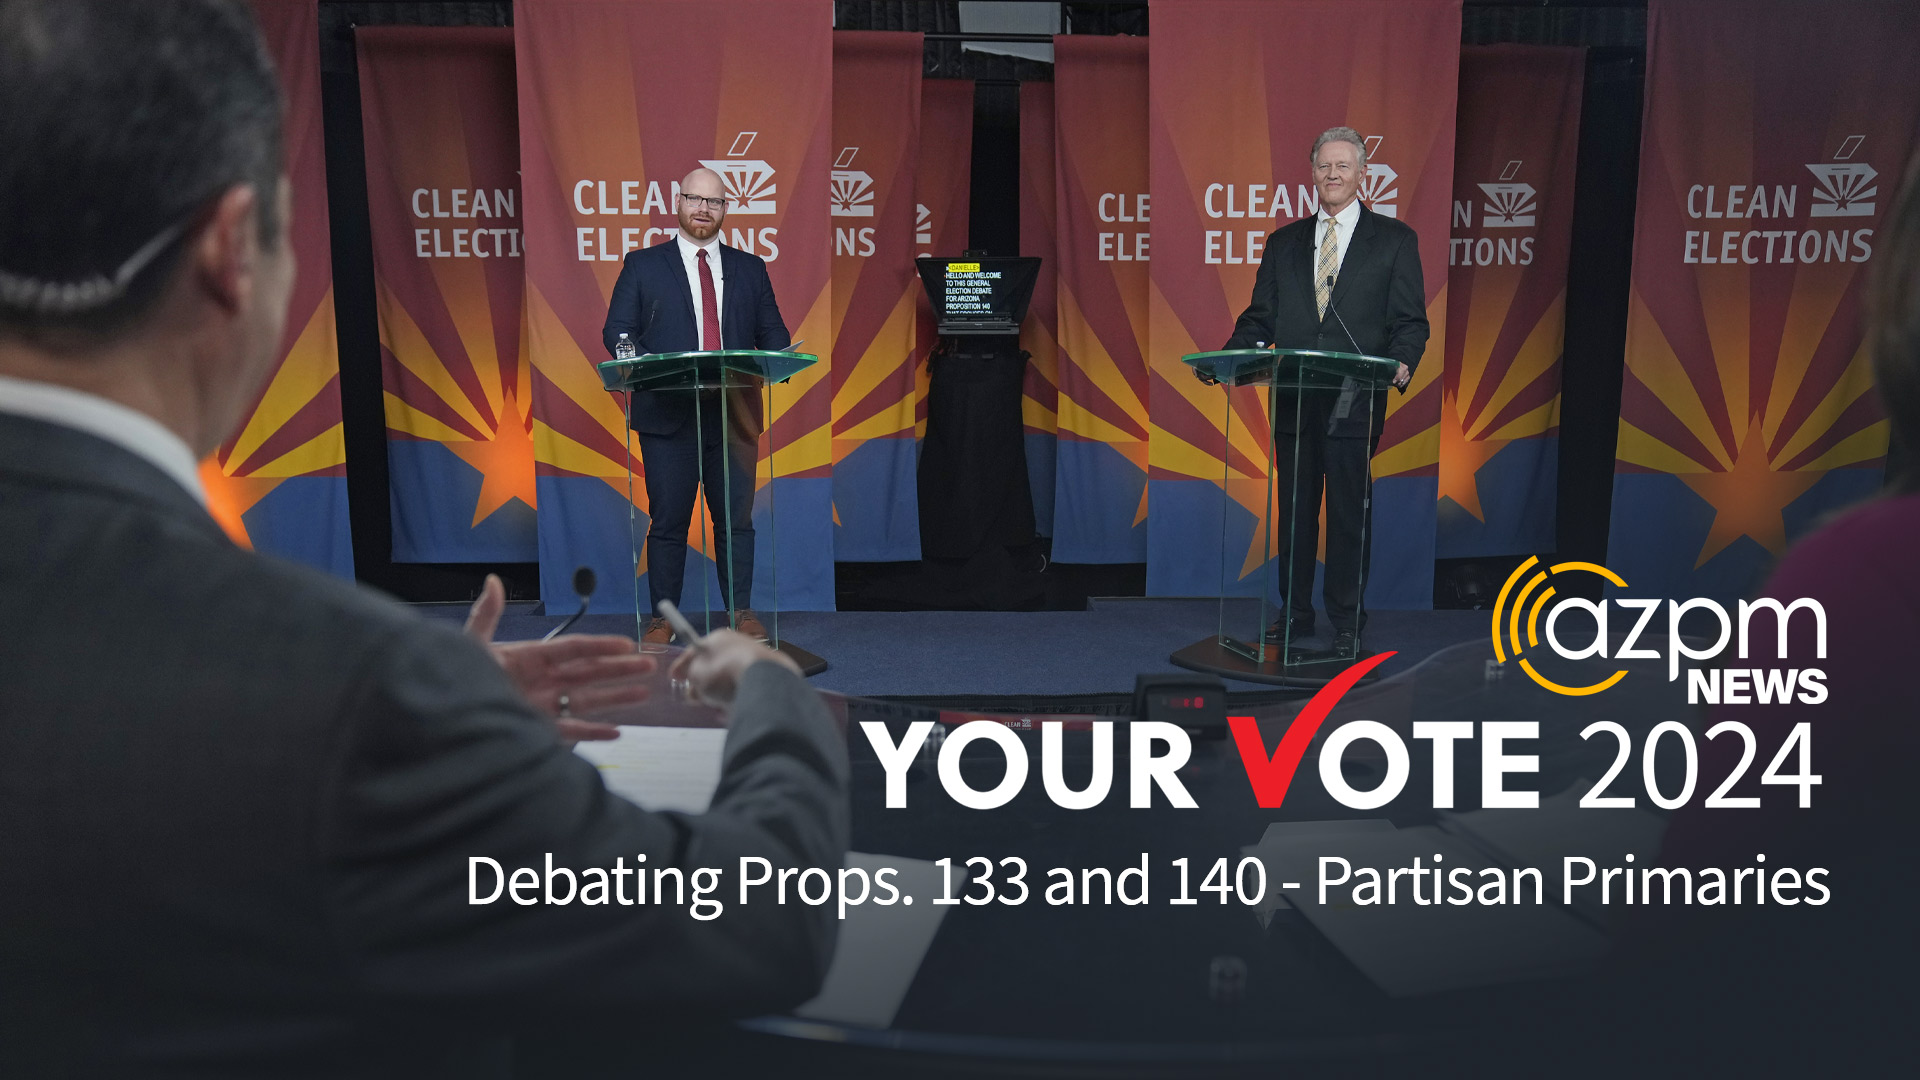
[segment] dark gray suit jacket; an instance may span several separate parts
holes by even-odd
[[[1315,217],[1290,223],[1269,235],[1248,308],[1241,314],[1225,349],[1252,348],[1260,341],[1286,348],[1360,353],[1391,358],[1414,370],[1420,362],[1430,333],[1416,233],[1410,226],[1362,207],[1324,318],[1319,315],[1313,278],[1317,253],[1314,247]],[[1365,398],[1360,399],[1345,420],[1333,421],[1329,435],[1357,437],[1367,434]],[[1290,394],[1275,405],[1276,431],[1293,432],[1295,411]],[[1306,394],[1307,413],[1326,418],[1335,394],[1312,390]],[[1387,409],[1385,388],[1374,394],[1371,437],[1378,440]]]
[[[191,497],[145,460],[74,430],[0,414],[0,916],[0,1075],[487,1075],[511,1035],[568,1020],[636,1022],[786,1008],[815,992],[834,943],[834,908],[735,902],[738,858],[752,853],[782,865],[840,866],[848,837],[847,752],[832,717],[805,683],[773,664],[750,668],[741,686],[721,785],[706,816],[647,812],[607,792],[593,767],[561,745],[481,648],[361,589],[236,549]],[[468,905],[468,857],[540,868],[547,852],[560,866],[675,865],[726,869],[725,914],[694,922],[683,907]]]

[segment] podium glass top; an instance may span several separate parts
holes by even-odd
[[[1191,354],[1181,357],[1183,362],[1219,382],[1238,385],[1262,381],[1277,368],[1283,374],[1291,370],[1307,373],[1353,378],[1379,386],[1390,382],[1398,370],[1398,362],[1387,358],[1354,353],[1299,349],[1258,348],[1214,351]]]
[[[645,354],[630,360],[607,360],[596,365],[606,390],[694,387],[724,372],[731,372],[756,378],[768,383],[782,382],[819,361],[817,355],[793,352],[753,350],[716,350]]]

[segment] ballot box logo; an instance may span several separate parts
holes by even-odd
[[[720,174],[724,192],[729,201],[729,213],[737,215],[773,215],[777,213],[775,170],[767,161],[746,157],[758,133],[753,131],[743,131],[738,133],[729,148],[725,159],[700,161],[701,165]]]
[[[933,241],[932,213],[926,205],[916,203],[915,241],[916,245],[931,245]]]
[[[1398,172],[1392,167],[1374,159],[1384,140],[1382,136],[1366,137],[1367,174],[1361,183],[1359,197],[1371,211],[1386,217],[1397,218]]]
[[[1878,171],[1865,162],[1853,160],[1864,140],[1864,136],[1852,135],[1843,141],[1835,154],[1833,162],[1805,166],[1816,177],[1816,186],[1812,193],[1811,217],[1817,218],[1870,216],[1875,213]]]
[[[1536,556],[1527,558],[1504,583],[1492,611],[1491,638],[1497,664],[1514,663],[1538,685],[1559,695],[1582,697],[1600,693],[1618,684],[1629,673],[1622,667],[1590,683],[1566,684],[1544,675],[1525,653],[1547,653],[1567,661],[1665,660],[1669,682],[1678,681],[1685,670],[1689,704],[1820,704],[1826,700],[1825,675],[1819,668],[1798,666],[1806,660],[1827,658],[1827,616],[1819,601],[1804,596],[1787,603],[1769,597],[1739,601],[1734,612],[1709,597],[1683,600],[1626,597],[1627,582],[1606,566],[1575,560],[1544,567]],[[1789,626],[1797,617],[1811,623],[1813,657],[1790,655]],[[1599,601],[1564,594],[1581,574],[1598,576],[1612,591]],[[1774,627],[1773,657],[1764,654],[1767,625]],[[1700,662],[1724,659],[1731,649],[1734,663],[1725,667]],[[1771,667],[1747,666],[1755,659],[1772,659]]]
[[[860,147],[847,147],[842,149],[830,174],[830,217],[873,217],[875,197],[872,178],[868,173],[851,168]]]
[[[1482,226],[1486,228],[1528,228],[1535,226],[1537,211],[1536,190],[1529,184],[1514,180],[1523,163],[1520,159],[1508,163],[1497,182],[1478,184],[1485,197],[1482,214]]]

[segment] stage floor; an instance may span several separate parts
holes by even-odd
[[[831,666],[811,681],[821,689],[869,697],[934,696],[968,697],[1089,695],[1131,692],[1136,674],[1180,671],[1169,662],[1170,653],[1216,632],[1218,601],[1201,599],[1101,598],[1077,612],[789,612],[780,617],[780,636],[825,658]],[[1362,644],[1369,652],[1397,651],[1379,670],[1391,676],[1449,645],[1487,637],[1488,611],[1373,611]],[[539,637],[560,621],[559,617],[509,614],[501,620],[500,641]],[[635,635],[632,617],[595,614],[576,624],[577,631]],[[1273,686],[1229,680],[1229,690],[1272,692]],[[1322,640],[1330,633],[1323,614],[1318,633]]]

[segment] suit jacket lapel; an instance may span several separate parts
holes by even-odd
[[[675,283],[674,290],[681,298],[688,323],[695,331],[695,350],[699,349],[697,311],[678,238],[677,236],[663,245],[671,279]]]
[[[1291,281],[1281,283],[1282,295],[1279,299],[1283,305],[1289,295],[1303,298],[1308,312],[1317,312],[1315,291],[1313,277],[1315,252],[1313,243],[1316,226],[1313,218],[1308,218],[1306,227],[1294,244],[1295,251],[1288,254],[1286,261]]]
[[[739,281],[733,271],[736,261],[733,250],[719,243],[722,278],[721,320],[723,347],[739,347],[728,342],[737,342],[736,336],[727,333],[727,328],[738,324],[736,316],[740,309],[741,298],[736,295],[739,290],[734,287]]]
[[[1349,277],[1348,271],[1360,266],[1374,240],[1376,229],[1373,212],[1362,206],[1352,239],[1341,265],[1341,271],[1336,277],[1331,302],[1337,303],[1346,293]]]

